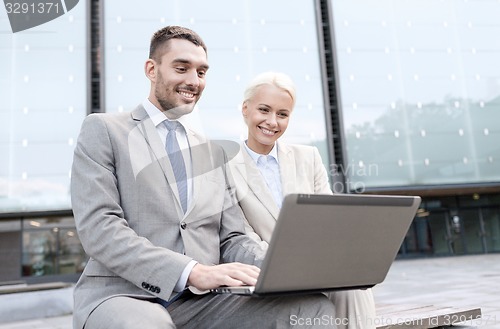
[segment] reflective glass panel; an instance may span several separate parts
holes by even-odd
[[[51,21],[24,31],[12,33],[5,9],[0,11],[0,212],[20,212],[24,211],[70,209],[69,184],[73,150],[82,120],[87,111],[86,66],[87,41],[86,34],[86,1],[82,0],[69,12]]]
[[[499,206],[494,208],[483,208],[482,213],[484,224],[484,230],[486,233],[485,238],[486,242],[486,246],[487,252],[500,252],[500,210]]]
[[[76,232],[74,220],[72,217],[52,217],[46,218],[23,219],[23,228],[22,271],[22,276],[37,276],[81,273],[88,259],[82,247]]]
[[[500,180],[500,143],[500,67],[497,63],[500,56],[500,2],[495,0],[467,1],[443,0],[384,0],[380,1],[358,0],[332,0],[339,79],[348,159],[347,174],[352,183],[359,183],[366,188],[491,182]]]

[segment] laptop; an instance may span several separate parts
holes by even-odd
[[[261,296],[310,293],[339,290],[370,288],[384,280],[398,252],[411,224],[421,200],[419,196],[400,196],[345,194],[328,195],[308,194],[290,194],[285,197],[257,282],[255,286],[220,287],[211,291],[215,293],[230,293]]]

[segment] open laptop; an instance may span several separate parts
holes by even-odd
[[[231,293],[262,296],[307,293],[337,290],[370,288],[384,280],[411,224],[421,200],[419,196],[399,196],[342,194],[330,195],[290,194],[285,197],[257,282],[255,286],[229,287],[220,287],[211,291],[217,293]]]

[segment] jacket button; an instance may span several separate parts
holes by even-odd
[[[181,229],[184,229],[182,230],[186,229],[187,225],[185,222],[182,222],[181,225]]]

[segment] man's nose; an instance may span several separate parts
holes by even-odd
[[[195,71],[189,71],[186,75],[186,84],[190,86],[198,87],[200,83],[200,79],[198,75],[198,72],[194,70]]]

